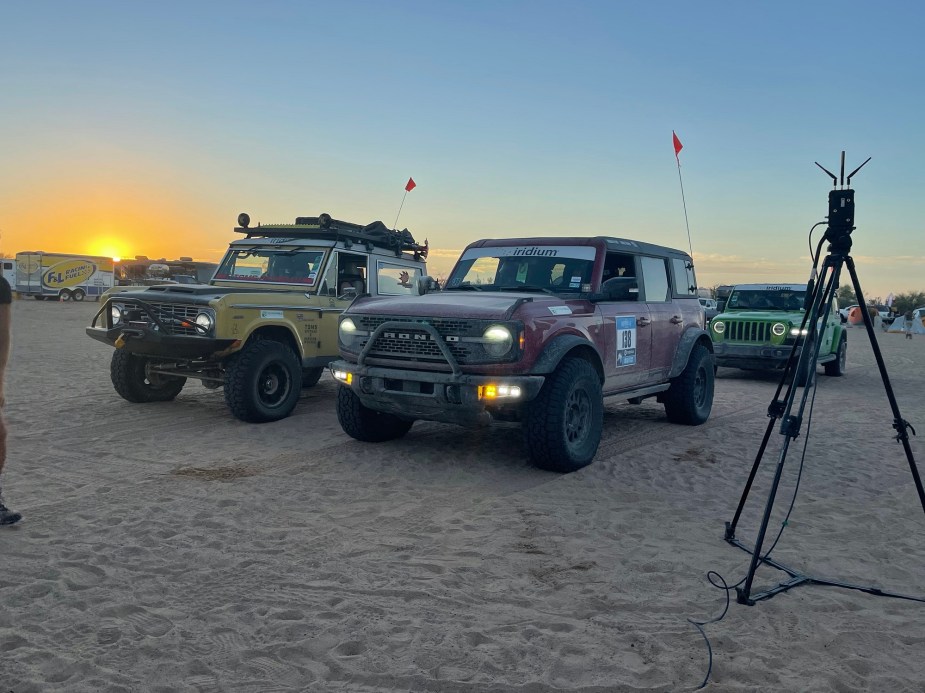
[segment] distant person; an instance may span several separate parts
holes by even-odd
[[[912,339],[913,319],[913,311],[910,309],[905,313],[904,318],[904,328],[906,339]]]
[[[6,279],[0,276],[0,525],[12,525],[22,519],[22,515],[7,508],[3,501],[2,488],[2,472],[6,457],[6,442],[7,434],[2,415],[2,410],[5,404],[4,385],[5,370],[9,357],[11,345],[11,335],[12,291],[10,285]]]

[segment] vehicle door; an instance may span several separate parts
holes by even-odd
[[[600,301],[597,306],[601,319],[605,378],[604,392],[609,393],[632,388],[644,382],[647,376],[652,345],[651,321],[647,305],[641,301],[639,292],[637,288],[613,300]],[[615,277],[638,277],[638,268],[635,257],[627,254],[609,252],[605,261],[603,281]]]
[[[647,379],[651,381],[663,380],[668,376],[683,329],[684,320],[679,305],[672,301],[672,293],[670,288],[668,259],[663,257],[639,256],[642,280],[640,289],[649,312],[650,323],[651,351]]]

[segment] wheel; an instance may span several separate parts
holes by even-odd
[[[700,425],[708,419],[711,412],[714,393],[714,385],[715,369],[712,356],[708,349],[702,345],[696,345],[691,352],[687,365],[680,375],[673,379],[670,387],[664,397],[664,404],[668,420],[673,423],[689,425]]]
[[[179,394],[186,382],[186,378],[177,376],[168,376],[150,372],[150,360],[144,356],[116,349],[111,360],[110,373],[112,382],[117,393],[129,402],[140,403],[171,401]]]
[[[840,339],[837,354],[837,358],[833,361],[824,364],[824,371],[827,376],[832,376],[839,377],[844,375],[846,370],[847,344],[847,336],[843,334]]]
[[[524,433],[528,454],[533,464],[542,469],[564,473],[575,471],[591,463],[599,445],[603,420],[603,410],[601,381],[595,368],[586,360],[577,358],[566,358],[546,380],[538,396],[528,404],[524,421]]]
[[[274,421],[287,417],[296,406],[301,388],[302,368],[296,355],[288,346],[273,340],[258,339],[249,343],[231,359],[225,370],[224,392],[226,403],[235,417],[243,421],[257,423]]]
[[[66,289],[62,289],[59,294],[59,301],[67,302],[71,300],[72,294],[70,290]]]
[[[323,367],[319,367],[315,368],[302,368],[302,384],[301,386],[303,389],[311,387],[317,384],[323,373],[324,369]]]
[[[400,438],[408,432],[413,424],[412,420],[404,419],[388,413],[378,412],[363,405],[357,395],[346,386],[338,386],[336,407],[339,422],[345,433],[357,440],[365,442],[382,442]]]
[[[77,302],[82,302],[86,295],[83,289],[78,288],[73,291],[72,295],[72,299]]]

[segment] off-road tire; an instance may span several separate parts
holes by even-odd
[[[847,342],[846,335],[843,334],[840,339],[836,359],[830,362],[824,363],[824,371],[827,376],[839,377],[844,375],[846,370]]]
[[[707,421],[711,412],[715,385],[715,369],[712,356],[707,348],[698,344],[692,349],[685,369],[671,381],[670,389],[664,395],[663,402],[668,420],[673,423],[688,425],[699,425]]]
[[[302,384],[302,371],[300,361],[290,347],[278,341],[263,339],[258,339],[250,342],[229,360],[225,370],[224,393],[226,403],[234,416],[240,420],[252,423],[274,422],[289,416],[297,404]]]
[[[527,405],[523,426],[528,456],[534,465],[545,470],[563,473],[572,472],[590,464],[593,460],[600,442],[603,422],[603,407],[601,381],[595,368],[585,359],[567,358],[547,378],[538,396]]]
[[[146,366],[149,360],[146,356],[136,354],[117,348],[113,353],[110,366],[111,379],[116,392],[127,401],[135,403],[163,402],[175,399],[184,386],[186,381],[184,377],[146,373]]]
[[[315,368],[302,368],[302,389],[308,388],[314,386],[320,379],[324,371],[324,367],[319,367]]]
[[[338,420],[345,433],[357,440],[364,442],[381,442],[401,438],[409,431],[413,424],[413,420],[404,419],[389,413],[379,412],[364,406],[357,395],[350,388],[339,385],[336,404]]]

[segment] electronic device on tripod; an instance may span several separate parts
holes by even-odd
[[[885,591],[880,589],[807,576],[784,565],[761,553],[790,443],[799,436],[803,421],[803,415],[813,382],[814,367],[822,345],[823,333],[819,326],[825,324],[837,293],[842,267],[847,267],[859,305],[866,305],[853,260],[850,254],[855,211],[854,190],[850,188],[852,178],[870,159],[865,161],[845,178],[845,151],[841,155],[840,178],[815,162],[833,181],[833,190],[829,191],[827,227],[816,248],[811,276],[807,290],[804,315],[799,333],[768,411],[769,422],[732,521],[725,524],[725,540],[751,554],[752,559],[743,585],[736,587],[737,602],[750,605],[801,584],[814,583],[864,591],[873,594],[921,601],[925,599]],[[754,548],[750,548],[735,537],[735,530],[775,424],[779,420],[784,439]],[[862,309],[864,323],[891,409],[896,438],[903,446],[922,507],[925,513],[925,493],[909,442],[909,431],[915,434],[914,428],[901,416],[887,373],[869,312]],[[759,564],[769,565],[788,574],[791,578],[768,590],[752,594],[752,583]],[[822,244],[828,242],[828,251],[818,275],[817,270]],[[799,387],[795,373],[810,373],[803,388]]]

